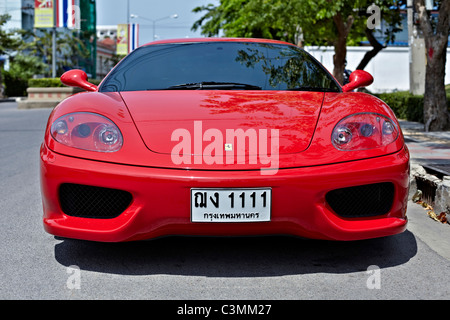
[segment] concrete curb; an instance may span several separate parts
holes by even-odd
[[[409,191],[410,200],[412,200],[413,196],[417,194],[419,189],[421,194],[420,197],[423,202],[424,201],[433,207],[435,213],[438,215],[443,212],[450,215],[450,176],[445,176],[441,179],[433,174],[428,173],[424,167],[417,163],[411,162],[410,185],[410,193]]]
[[[421,200],[425,202],[432,207],[434,212],[438,215],[444,211],[450,220],[450,131],[432,132],[425,132],[423,124],[415,122],[400,120],[400,125],[411,155],[410,190],[410,200],[419,189],[421,193]]]
[[[0,103],[5,103],[16,102],[21,101],[19,100],[26,98],[24,97],[12,97],[8,98],[4,98],[0,99]]]

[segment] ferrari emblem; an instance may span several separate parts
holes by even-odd
[[[231,144],[225,144],[225,151],[233,151],[233,145]]]

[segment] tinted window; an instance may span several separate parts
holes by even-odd
[[[259,87],[263,90],[302,90],[325,91],[341,91],[335,81],[323,67],[307,53],[294,46],[278,44],[238,42],[202,42],[200,43],[183,43],[152,45],[139,48],[123,60],[110,74],[105,80],[100,88],[101,92],[158,90],[169,89],[174,86],[188,84],[210,82],[231,83],[240,83]]]

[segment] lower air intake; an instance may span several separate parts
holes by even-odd
[[[394,198],[394,193],[395,189],[393,183],[377,183],[379,184],[374,184],[338,189],[329,192],[326,196],[326,200],[334,212],[340,216],[346,218],[352,218],[369,217],[383,215],[388,213],[392,206]]]
[[[132,199],[132,195],[126,191],[75,184],[62,184],[59,191],[60,202],[62,210],[66,215],[83,218],[106,219],[116,218],[126,210],[131,203]]]

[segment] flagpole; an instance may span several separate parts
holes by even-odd
[[[127,0],[127,23],[129,26],[130,22],[130,0]]]
[[[56,27],[53,27],[52,33],[52,77],[55,78],[56,78]]]
[[[56,78],[56,20],[57,16],[56,11],[56,0],[53,0],[53,20],[52,41],[52,77],[55,78]]]

